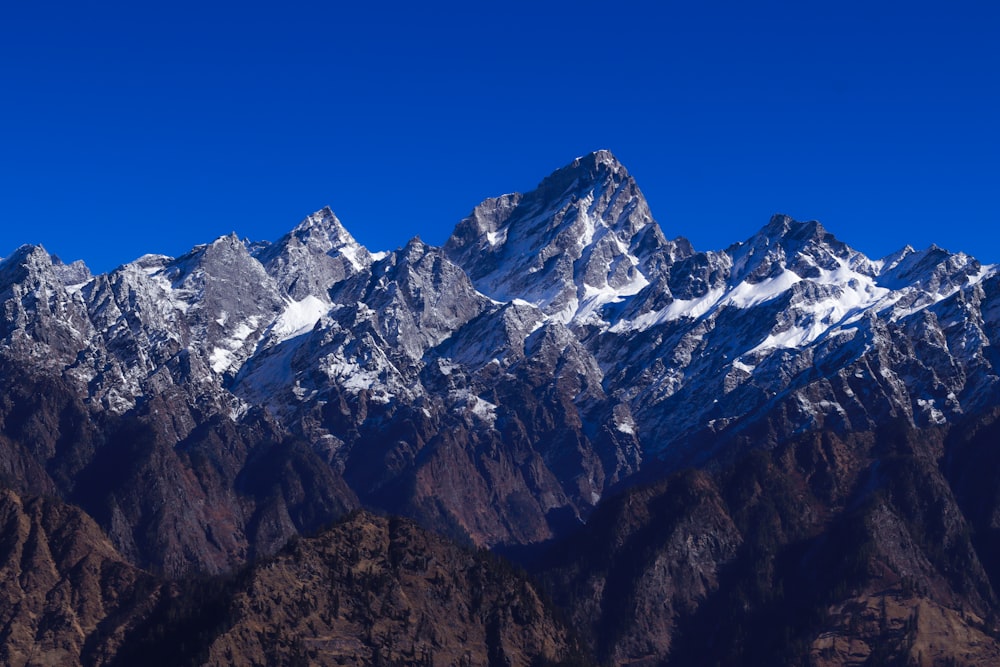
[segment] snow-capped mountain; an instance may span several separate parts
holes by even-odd
[[[604,305],[640,291],[658,276],[678,251],[676,245],[665,240],[633,178],[608,151],[599,151],[580,158],[542,181],[537,189],[526,195],[514,194],[487,200],[475,208],[470,216],[459,223],[444,248],[450,258],[465,269],[480,290],[501,301],[524,300],[561,322],[590,320]]]
[[[269,544],[320,517],[310,485],[326,484],[325,507],[359,502],[408,514],[483,545],[542,541],[586,517],[610,487],[623,484],[654,461],[676,463],[708,457],[750,438],[767,444],[819,428],[860,432],[897,417],[919,426],[947,423],[1000,403],[996,349],[1000,312],[997,269],[935,247],[871,260],[820,226],[778,215],[747,240],[720,251],[697,252],[683,237],[668,241],[627,169],[605,150],[579,158],[542,181],[535,191],[486,200],[461,222],[441,249],[415,239],[396,251],[375,254],[358,244],[328,207],[314,214],[272,245],[226,236],[176,259],[150,254],[104,275],[92,276],[82,264],[63,265],[39,247],[22,247],[0,262],[0,357],[20,374],[59,383],[78,420],[91,420],[97,433],[123,422],[146,424],[155,440],[182,453],[175,470],[199,491],[197,503],[222,503],[239,542]],[[66,424],[47,424],[52,450],[40,453],[24,441],[4,456],[7,475],[30,467],[46,488],[72,495],[104,446],[96,435],[87,453],[71,452],[62,435]],[[109,509],[96,512],[136,554],[160,515],[122,516]],[[295,466],[275,454],[274,469],[248,472],[261,441],[295,443]],[[241,501],[248,481],[280,491],[281,509],[263,519],[268,500]],[[225,423],[256,434],[234,451],[224,442]],[[194,550],[189,559],[197,566],[211,560]],[[211,486],[220,478],[234,486],[223,493]],[[7,416],[30,408],[11,402]]]

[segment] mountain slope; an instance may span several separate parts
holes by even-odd
[[[313,537],[297,540],[251,569],[233,576],[168,583],[126,563],[95,524],[80,510],[56,501],[1,491],[0,496],[0,601],[0,657],[6,665],[86,665],[377,664],[556,664],[581,655],[572,635],[527,581],[492,556],[467,551],[423,531],[410,522],[358,513]]]
[[[7,665],[81,664],[83,660],[101,662],[115,653],[124,636],[153,608],[159,596],[158,584],[153,577],[131,566],[115,550],[94,522],[81,511],[49,499],[20,495],[8,490],[0,490],[0,645],[0,661]]]
[[[112,664],[202,664],[209,665],[256,664],[366,665],[385,664],[554,664],[578,655],[574,641],[529,583],[487,555],[470,553],[423,531],[410,522],[358,513],[314,537],[296,540],[278,554],[237,577],[206,588],[190,588],[168,601],[128,638]]]
[[[968,514],[961,499],[984,491],[981,475],[974,484],[943,463],[968,446],[969,431],[977,433],[979,447],[987,432],[996,437],[996,418],[952,429],[914,430],[901,421],[876,432],[842,438],[830,432],[802,437],[770,451],[756,450],[713,472],[685,471],[650,487],[629,491],[598,509],[587,526],[565,542],[553,546],[543,570],[557,601],[569,608],[600,658],[614,664],[735,664],[748,665],[943,664],[992,665],[1000,658],[1000,628],[997,624],[995,574],[998,562],[980,513]]]

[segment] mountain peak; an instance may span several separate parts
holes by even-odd
[[[62,282],[67,285],[78,285],[87,282],[93,277],[89,269],[82,260],[76,260],[68,264],[64,262],[57,256],[52,256],[53,269],[59,277]]]
[[[403,247],[399,249],[397,257],[400,262],[417,262],[430,251],[434,250],[439,252],[438,248],[433,248],[424,242],[418,234],[409,239]]]
[[[604,167],[614,172],[627,172],[625,167],[610,150],[604,149],[600,149],[576,158],[567,168],[597,168]]]
[[[783,233],[789,231],[793,225],[802,224],[787,215],[780,213],[775,213],[770,219],[765,229]]]
[[[2,260],[4,262],[19,263],[23,263],[33,258],[41,260],[46,260],[51,264],[51,257],[42,245],[34,244],[24,244],[19,247],[10,255]]]
[[[620,164],[617,158],[613,155],[611,151],[607,149],[599,149],[589,154],[589,155],[594,157],[597,160],[608,162],[612,162]]]
[[[259,258],[269,274],[276,278],[291,297],[298,300],[310,295],[326,300],[328,290],[337,283],[370,267],[373,259],[367,249],[357,242],[340,221],[330,207],[324,207],[304,219],[290,232],[260,253]]]
[[[277,242],[275,246],[291,243],[299,243],[308,247],[315,252],[329,253],[337,251],[345,247],[360,247],[360,245],[343,225],[328,205],[305,218],[288,234]]]
[[[771,218],[768,224],[758,233],[773,240],[781,239],[798,240],[819,239],[830,236],[826,229],[817,220],[799,221],[785,214],[776,213]]]
[[[953,253],[935,244],[932,244],[924,250],[914,250],[909,244],[903,249],[883,259],[880,263],[879,281],[888,287],[898,288],[912,284],[921,284],[933,291],[945,291],[972,279],[979,274],[983,267],[977,260],[961,252]]]
[[[216,247],[223,246],[231,248],[242,247],[245,251],[246,247],[234,230],[228,234],[220,237],[214,241],[211,245]]]
[[[23,280],[30,275],[37,275],[51,271],[53,264],[51,256],[41,245],[25,244],[16,249],[10,256],[0,260],[0,285]]]
[[[815,220],[800,221],[781,213],[772,216],[767,224],[747,241],[738,245],[747,245],[757,247],[781,246],[787,254],[794,252],[801,248],[813,245],[826,245],[839,247],[845,245],[832,234],[819,222]]]
[[[460,223],[444,248],[450,259],[465,269],[481,292],[504,302],[519,297],[566,321],[588,317],[606,303],[634,293],[650,282],[658,264],[656,258],[670,247],[654,221],[642,193],[623,165],[606,149],[580,157],[546,177],[536,189],[524,195],[509,195],[485,201]]]
[[[906,244],[904,247],[880,259],[879,263],[883,272],[890,271],[895,268],[908,257],[918,251],[910,244]]]
[[[293,233],[303,233],[316,231],[333,232],[338,236],[347,233],[340,220],[329,206],[324,207],[307,216],[294,228]]]
[[[577,158],[567,165],[555,171],[543,180],[532,194],[544,199],[551,200],[575,194],[578,198],[583,198],[596,189],[616,188],[627,182],[634,187],[635,183],[625,166],[608,150],[599,150]]]
[[[726,251],[733,259],[734,273],[752,283],[780,275],[786,268],[803,278],[819,276],[821,271],[834,271],[844,262],[866,274],[873,274],[875,270],[871,262],[861,253],[851,248],[825,229],[818,221],[800,221],[783,214],[775,214],[766,225],[747,241],[732,246]]]

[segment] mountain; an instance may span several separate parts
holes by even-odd
[[[813,647],[820,627],[838,656],[840,638],[886,638],[843,610],[849,602],[921,609],[988,648],[997,577],[992,505],[996,485],[976,467],[1000,400],[998,270],[962,253],[907,247],[883,259],[867,258],[817,223],[777,215],[745,241],[714,251],[698,251],[683,236],[668,240],[628,171],[609,151],[597,151],[558,169],[531,192],[487,199],[460,221],[442,248],[414,239],[394,251],[373,253],[359,244],[328,207],[309,216],[277,242],[249,241],[231,233],[177,258],[150,254],[96,277],[80,262],[67,265],[38,246],[23,246],[0,263],[0,483],[19,498],[48,498],[75,507],[139,578],[223,575],[273,556],[293,537],[322,529],[363,507],[407,517],[461,544],[491,548],[546,567],[539,571],[603,660],[657,660],[696,654],[710,639],[694,630],[718,623],[762,637],[763,618],[786,603],[807,605],[820,621],[790,628],[786,646]],[[835,556],[857,565],[815,587],[771,573],[776,561],[805,572]],[[787,499],[755,511],[760,497],[733,492],[732,484],[778,490]],[[877,589],[876,569],[911,587],[890,601]],[[770,598],[755,588],[759,584],[797,586],[805,598]],[[551,562],[544,550],[567,540],[583,560]],[[947,579],[958,565],[970,572],[964,584]],[[851,533],[851,523],[895,527]],[[731,635],[719,651],[747,648]],[[813,509],[807,517],[791,517],[797,502]],[[760,473],[737,484],[746,465]],[[763,649],[761,661],[785,658]],[[933,550],[945,539],[947,558]],[[966,608],[978,621],[951,612]]]

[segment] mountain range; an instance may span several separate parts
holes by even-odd
[[[1000,334],[998,268],[934,246],[873,259],[850,247],[819,224],[777,215],[748,239],[718,251],[696,251],[684,237],[668,239],[627,169],[608,151],[596,151],[556,171],[531,192],[487,199],[459,222],[442,248],[414,239],[391,253],[361,247],[329,208],[322,208],[274,243],[225,236],[176,258],[150,254],[96,277],[80,261],[67,265],[38,246],[22,246],[0,262],[0,485],[5,489],[0,567],[8,569],[2,655],[8,664],[128,664],[129,656],[186,641],[172,664],[281,663],[530,664],[532,660],[643,664],[993,664],[1000,659],[996,610],[1000,568],[1000,457],[994,452],[1000,411],[1000,357],[991,342]],[[307,605],[290,594],[308,582],[327,593]],[[448,608],[433,605],[471,587],[477,598]]]

